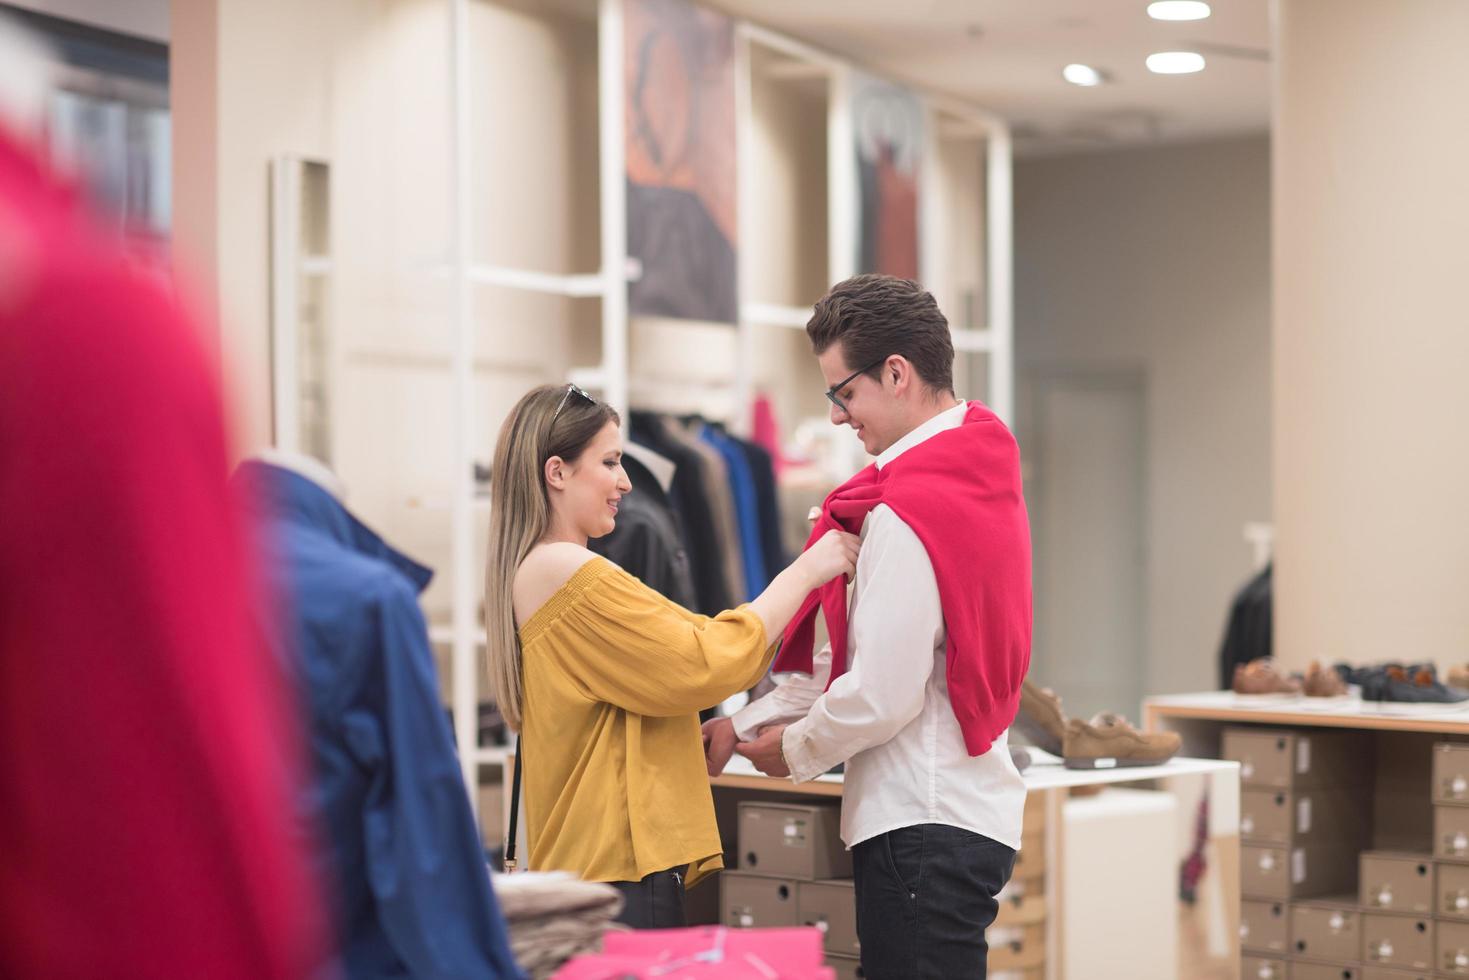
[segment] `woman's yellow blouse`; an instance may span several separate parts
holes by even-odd
[[[567,870],[593,881],[636,881],[653,872],[687,865],[690,884],[722,866],[722,854],[704,756],[697,712],[755,684],[767,670],[775,650],[767,645],[763,623],[746,605],[711,618],[684,610],[603,558],[585,563],[520,629],[523,672],[523,784],[532,870]]]

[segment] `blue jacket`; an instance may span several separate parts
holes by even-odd
[[[319,837],[317,869],[335,893],[335,918],[345,971],[350,978],[523,978],[510,952],[443,708],[418,596],[433,574],[391,548],[319,486],[294,472],[264,463],[248,462],[235,475],[262,531],[264,574],[271,593],[282,603],[273,637],[280,655],[292,666],[306,704],[315,784],[304,789],[299,816]]]

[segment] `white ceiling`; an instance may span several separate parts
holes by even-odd
[[[1268,0],[1212,0],[1213,16],[1203,21],[1170,24],[1147,17],[1145,0],[712,0],[716,7],[845,56],[872,70],[979,103],[1012,121],[1019,153],[1040,153],[1212,138],[1265,131],[1269,125],[1271,74]],[[1148,54],[1166,50],[1193,50],[1205,55],[1207,66],[1202,73],[1179,76],[1152,75],[1143,64]],[[1111,84],[1083,89],[1063,81],[1060,70],[1070,62],[1086,63],[1111,74]]]

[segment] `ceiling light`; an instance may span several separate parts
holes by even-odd
[[[1175,51],[1155,53],[1147,57],[1146,66],[1152,72],[1162,74],[1184,74],[1202,71],[1205,66],[1205,58],[1196,52]]]
[[[1159,0],[1149,4],[1147,9],[1148,15],[1155,20],[1168,21],[1190,21],[1206,19],[1212,14],[1209,4],[1198,0]]]
[[[1062,73],[1063,78],[1072,84],[1085,87],[1091,87],[1099,85],[1105,80],[1102,72],[1088,65],[1073,63],[1064,67]]]

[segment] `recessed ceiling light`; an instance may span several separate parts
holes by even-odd
[[[1147,57],[1146,66],[1152,72],[1162,74],[1184,74],[1202,71],[1205,66],[1205,60],[1203,56],[1195,52],[1176,51],[1155,53]]]
[[[1190,21],[1206,19],[1211,15],[1211,9],[1208,3],[1197,0],[1159,0],[1149,4],[1147,9],[1148,15],[1154,19],[1165,21]]]
[[[1085,64],[1073,63],[1064,67],[1062,73],[1063,78],[1072,84],[1085,87],[1091,87],[1099,85],[1105,80],[1105,76],[1097,69]]]

